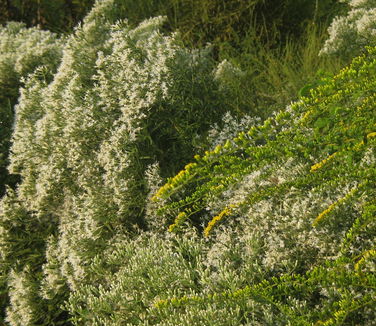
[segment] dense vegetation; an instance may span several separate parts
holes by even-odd
[[[13,186],[17,180],[16,176],[7,174],[8,158],[12,128],[14,121],[14,107],[18,100],[19,94],[19,88],[23,84],[23,80],[39,66],[43,66],[53,74],[56,69],[56,67],[60,61],[62,48],[62,44],[55,34],[34,28],[27,29],[22,23],[16,23],[12,22],[0,30],[0,137],[0,197],[4,194],[5,188],[5,184]]]
[[[45,1],[27,3],[36,6],[37,17],[35,23],[54,32],[25,27],[22,23],[9,23],[0,29],[1,196],[0,207],[0,316],[6,325],[235,325],[374,325],[376,297],[376,145],[376,41],[376,3],[372,0],[351,0],[345,5],[336,1],[129,1],[105,0],[96,2],[81,24],[69,33],[58,24],[76,21],[89,9],[83,3],[69,2],[76,11],[62,11],[51,26]],[[343,14],[330,25],[328,37],[325,31],[336,12]],[[49,5],[67,5],[62,1],[50,1]],[[33,24],[32,16],[25,17],[26,24]]]

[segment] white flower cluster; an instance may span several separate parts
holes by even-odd
[[[376,5],[376,1],[374,0],[342,0],[342,2],[349,2],[350,6],[356,8],[360,8],[362,7],[368,9],[374,8]]]
[[[346,16],[336,17],[329,28],[329,39],[325,42],[324,46],[320,52],[321,55],[326,54],[339,56],[343,58],[351,58],[358,54],[368,45],[370,46],[376,44],[376,2],[373,0],[351,0],[349,3],[351,9]]]
[[[24,79],[36,69],[43,67],[40,71],[40,74],[44,74],[48,79],[56,70],[57,66],[61,60],[63,39],[57,39],[57,35],[47,31],[43,31],[36,28],[27,29],[23,23],[10,22],[4,26],[0,26],[0,172],[0,195],[2,196],[5,191],[5,184],[13,183],[7,175],[6,171],[8,163],[8,159],[11,134],[14,126],[14,112],[13,107],[17,102],[19,95],[19,89],[24,84]]]
[[[31,280],[31,272],[28,266],[21,272],[11,271],[9,276],[10,298],[10,304],[7,310],[7,314],[6,321],[11,325],[33,325],[36,321],[35,315],[38,308],[33,305],[34,297],[37,293],[33,283]]]
[[[137,223],[138,211],[144,205],[145,195],[140,187],[138,178],[142,177],[143,166],[139,161],[138,147],[152,106],[166,97],[169,84],[169,62],[175,55],[174,38],[160,35],[158,29],[163,20],[159,17],[144,22],[134,29],[130,29],[125,22],[111,26],[90,24],[90,34],[102,30],[105,41],[93,40],[94,44],[85,44],[80,39],[85,36],[85,30],[78,30],[65,47],[62,63],[52,83],[45,84],[36,73],[28,80],[17,109],[17,118],[10,170],[21,173],[23,181],[19,187],[19,197],[28,204],[28,208],[40,215],[51,213],[60,221],[60,235],[57,248],[61,266],[61,272],[67,279],[72,288],[85,277],[85,266],[94,247],[82,245],[87,242],[95,242],[104,226],[128,224]]]
[[[265,271],[286,272],[291,272],[297,269],[304,269],[309,267],[310,261],[315,262],[326,259],[334,259],[338,253],[338,247],[344,235],[337,232],[335,227],[330,223],[324,228],[313,228],[312,223],[315,217],[339,199],[346,195],[350,190],[348,186],[339,187],[336,192],[329,195],[322,189],[314,189],[304,192],[292,189],[285,194],[277,194],[274,199],[263,200],[251,205],[245,205],[243,209],[239,209],[242,218],[237,220],[235,211],[233,216],[226,217],[226,223],[229,227],[214,229],[215,238],[214,244],[207,257],[207,265],[215,270],[220,269],[227,255],[229,263],[233,258],[235,253],[230,254],[226,252],[234,250],[227,243],[236,243],[238,259],[244,262],[257,261],[257,265]],[[280,167],[275,174],[266,177],[264,173],[271,169],[254,172],[244,177],[244,180],[228,192],[225,197],[221,198],[221,203],[213,204],[217,210],[232,205],[246,201],[247,197],[261,187],[273,184],[282,184],[296,179],[306,171],[307,167],[295,162],[287,162],[284,166]],[[238,238],[230,241],[222,240],[226,235]],[[228,222],[232,219],[236,219],[234,223]],[[305,261],[306,266],[301,265]],[[311,256],[311,260],[306,259]]]
[[[156,212],[162,203],[157,203],[152,200],[152,198],[154,195],[163,184],[163,180],[160,175],[160,169],[159,164],[156,162],[147,167],[145,171],[145,178],[147,185],[148,194],[145,199],[145,218],[150,228],[155,230],[155,231],[159,232],[163,226],[167,227],[168,223],[163,216],[157,216]]]
[[[155,294],[161,295],[163,300],[174,293],[184,293],[186,288],[194,288],[194,281],[191,276],[190,270],[185,267],[187,262],[185,255],[191,254],[194,261],[195,249],[201,250],[197,235],[193,235],[188,239],[179,239],[183,242],[176,251],[174,243],[177,239],[168,239],[165,234],[150,233],[146,232],[134,239],[120,236],[112,240],[105,252],[94,259],[91,269],[101,276],[98,283],[83,286],[71,296],[67,304],[68,309],[78,318],[80,309],[91,311],[103,311],[102,307],[108,307],[108,313],[93,314],[88,318],[93,325],[119,325],[123,323],[133,324],[136,314],[138,319],[147,323],[148,316],[143,307],[151,307],[156,299]],[[183,252],[185,247],[192,252]],[[111,266],[109,271],[106,266]]]
[[[225,84],[229,82],[235,78],[237,78],[245,74],[239,68],[235,66],[227,60],[225,59],[218,65],[215,71],[215,79],[219,81],[221,83]]]
[[[213,91],[207,81],[214,83],[213,68],[208,64],[207,51],[189,51],[179,47],[176,41],[176,33],[166,37],[159,30],[164,21],[162,17],[151,18],[133,28],[126,21],[117,19],[116,0],[97,1],[92,11],[64,44],[61,63],[56,73],[46,76],[47,68],[40,67],[26,79],[16,110],[16,120],[10,159],[10,171],[23,177],[15,196],[33,216],[36,223],[48,220],[58,229],[41,234],[40,241],[46,242],[46,251],[40,260],[47,261],[42,269],[41,292],[45,301],[69,294],[63,292],[75,291],[93,283],[91,265],[97,255],[101,256],[114,238],[148,224],[152,228],[161,227],[164,222],[154,218],[154,207],[145,205],[151,192],[160,184],[159,170],[158,155],[163,156],[163,149],[172,154],[165,161],[179,160],[179,153],[169,138],[164,139],[157,134],[165,133],[175,140],[180,136],[179,130],[185,131],[185,121],[197,131],[208,127],[208,122],[199,117],[206,117],[200,97]],[[16,216],[17,210],[10,208],[1,213],[5,221]],[[17,298],[18,294],[10,287],[11,297]],[[0,236],[7,235],[9,230],[3,229]],[[32,51],[30,43],[26,43],[27,51]],[[220,120],[220,114],[216,111],[213,115]]]
[[[217,145],[225,143],[228,139],[232,139],[236,137],[238,133],[243,130],[247,130],[261,122],[260,121],[260,118],[246,115],[241,118],[237,118],[232,116],[230,112],[226,112],[223,117],[220,125],[216,122],[209,131],[208,136],[208,140],[211,144],[211,148],[214,149]]]
[[[4,27],[0,27],[0,84],[5,83],[7,78],[17,78],[24,77],[38,66],[43,66],[47,65],[52,70],[59,60],[61,56],[62,40],[59,40],[56,35],[50,32],[40,30],[36,28],[27,29],[23,23],[10,22]],[[11,74],[9,70],[14,70]]]

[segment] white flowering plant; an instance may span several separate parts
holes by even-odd
[[[153,208],[146,206],[147,196],[161,177],[176,173],[187,161],[196,147],[191,138],[204,138],[210,126],[220,120],[225,111],[224,97],[220,90],[220,82],[215,79],[215,63],[210,57],[208,50],[187,50],[180,45],[178,34],[165,35],[160,30],[164,22],[164,17],[151,18],[135,26],[131,26],[117,9],[122,1],[108,0],[97,2],[93,9],[72,35],[67,37],[59,50],[63,53],[57,69],[44,58],[24,80],[18,103],[15,108],[15,125],[13,134],[9,168],[10,173],[20,175],[21,181],[15,191],[9,190],[2,200],[0,206],[1,243],[3,250],[1,269],[4,304],[9,296],[6,321],[11,325],[38,323],[45,325],[59,322],[64,312],[59,308],[69,294],[94,281],[90,279],[90,267],[97,254],[106,250],[113,239],[120,235],[150,228],[160,229],[166,222],[155,223]],[[26,289],[41,288],[41,292],[29,291],[21,298],[17,288],[8,284],[8,279],[21,280],[34,283]],[[29,232],[34,232],[30,238],[31,244],[23,240]],[[28,52],[32,51],[30,44],[24,42]],[[38,316],[47,311],[45,321]]]
[[[320,53],[322,55],[331,55],[343,58],[348,60],[364,51],[366,46],[375,45],[376,35],[376,2],[373,0],[345,0],[344,2],[348,3],[350,8],[346,16],[339,16],[334,19],[328,30],[329,34],[329,37],[326,41]]]
[[[37,68],[42,66],[47,67],[47,75],[52,75],[60,61],[61,57],[61,49],[62,39],[59,39],[56,34],[34,28],[27,29],[23,23],[9,22],[6,26],[0,27],[0,197],[5,193],[5,184],[13,186],[16,181],[15,176],[10,176],[7,170],[10,141],[14,119],[14,106],[17,102],[19,94],[19,89],[23,84],[23,78],[25,78]]]

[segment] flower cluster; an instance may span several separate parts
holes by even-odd
[[[376,3],[372,0],[351,0],[348,1],[351,8],[347,15],[335,18],[329,28],[329,38],[325,43],[320,53],[339,56],[343,58],[349,59],[363,51],[365,46],[374,45],[376,34]]]
[[[16,110],[16,119],[13,135],[9,169],[11,173],[20,175],[22,179],[15,193],[9,191],[0,204],[0,242],[5,249],[1,273],[7,275],[14,268],[21,269],[29,264],[37,271],[36,279],[30,278],[31,285],[41,288],[41,296],[36,297],[35,303],[60,307],[70,294],[95,281],[90,267],[98,255],[105,252],[111,241],[121,235],[141,229],[164,227],[166,223],[156,217],[148,200],[151,191],[163,176],[170,175],[185,165],[195,147],[189,141],[193,134],[203,138],[211,124],[220,120],[224,110],[214,73],[215,64],[210,58],[207,50],[193,51],[180,47],[177,34],[166,35],[160,31],[166,18],[160,17],[150,18],[133,27],[124,20],[117,8],[121,0],[99,0],[81,25],[57,47],[55,37],[49,33],[11,25],[7,27],[19,41],[22,54],[17,56],[8,51],[18,62],[12,62],[20,75],[28,62],[32,63],[30,52],[41,58],[36,69],[25,78]],[[51,313],[41,324],[46,325],[60,316],[62,310],[46,308]],[[8,286],[6,276],[1,281],[1,289],[9,288],[9,296],[17,302],[19,294]],[[23,239],[32,229],[35,234],[29,236],[35,242],[26,249]],[[56,57],[62,58],[59,67],[55,69]],[[23,34],[29,35],[30,39],[24,40]]]
[[[0,197],[4,194],[6,184],[13,186],[15,182],[14,176],[9,175],[7,169],[11,135],[14,124],[14,106],[18,100],[20,86],[22,86],[25,78],[39,67],[44,67],[40,72],[48,78],[53,74],[61,60],[63,40],[58,38],[55,34],[35,28],[27,29],[25,25],[20,23],[10,22],[5,27],[0,26]]]

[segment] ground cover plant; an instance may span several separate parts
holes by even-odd
[[[179,19],[174,22],[185,25],[179,32],[174,32],[169,17],[151,16],[165,9],[157,0],[142,12],[141,8],[119,0],[98,1],[80,26],[71,34],[60,39],[54,34],[12,23],[1,30],[4,68],[0,76],[10,111],[1,122],[7,127],[7,170],[19,178],[18,183],[2,181],[9,186],[0,201],[0,317],[5,325],[374,325],[376,290],[376,50],[371,39],[367,43],[360,32],[350,55],[339,46],[336,53],[343,54],[341,61],[326,50],[347,40],[340,32],[349,30],[357,19],[374,7],[373,1],[350,1],[348,14],[343,16],[349,28],[339,31],[335,27],[342,18],[335,19],[324,46],[324,28],[316,26],[325,19],[324,8],[331,8],[335,1],[281,2],[283,10],[266,30],[283,31],[284,19],[294,17],[294,37],[283,39],[275,32],[272,43],[251,33],[230,45],[223,39],[213,46],[204,45],[195,49],[185,47],[190,38],[198,47],[196,36],[211,37],[210,25],[202,24],[207,33],[196,32],[201,27],[189,24],[206,12],[181,10],[186,22]],[[216,23],[241,29],[243,5],[234,0],[229,7],[215,7],[211,1],[200,2],[200,8],[215,8]],[[313,21],[307,22],[304,36],[299,35],[303,26],[292,9],[307,3],[316,9]],[[250,15],[275,2],[252,1]],[[37,44],[40,60],[28,49]],[[15,82],[8,88],[7,75]],[[221,18],[237,13],[227,22]],[[24,46],[27,51],[16,52],[18,46]]]

